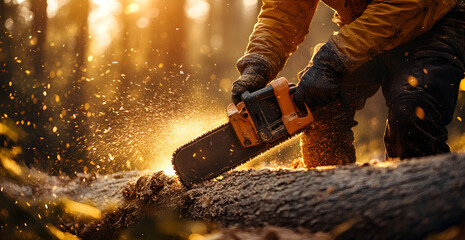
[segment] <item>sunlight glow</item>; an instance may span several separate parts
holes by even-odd
[[[334,169],[337,167],[335,165],[331,165],[329,166],[319,166],[315,168],[316,170],[320,171],[324,171]]]
[[[377,168],[396,168],[398,166],[398,162],[394,161],[386,161],[384,162],[380,162],[375,164],[374,166]]]
[[[22,0],[23,1],[17,1],[18,5],[18,11],[20,18],[25,19],[23,20],[27,23],[33,22],[32,21],[34,18],[34,14],[31,10],[30,2]]]
[[[248,18],[250,17],[255,18],[257,13],[256,11],[257,9],[257,0],[242,0],[243,14]]]
[[[194,116],[187,116],[180,119],[174,119],[171,121],[167,121],[167,126],[160,127],[166,129],[164,136],[158,136],[160,141],[156,141],[156,146],[153,146],[154,155],[157,156],[154,158],[159,160],[154,163],[153,169],[162,170],[168,175],[175,175],[171,161],[173,152],[179,147],[183,145],[218,126],[227,122],[227,118],[225,113],[220,111],[215,111],[217,112],[194,113]]]
[[[3,157],[0,157],[2,165],[5,169],[11,173],[12,173],[17,176],[20,176],[22,173],[21,167],[13,160],[9,158],[5,157],[1,156]]]
[[[210,5],[207,1],[203,0],[188,0],[186,4],[185,10],[188,17],[192,19],[200,21],[204,21],[208,18],[210,10]]]
[[[136,25],[137,27],[142,29],[147,27],[149,25],[150,21],[147,17],[141,17],[141,19],[140,17],[136,23]]]
[[[48,18],[53,18],[55,16],[57,12],[59,7],[58,2],[57,0],[48,0],[47,3],[47,14]]]
[[[69,3],[69,0],[47,0],[47,14],[48,18],[52,18],[55,17],[58,12],[59,9]]]
[[[92,48],[91,52],[96,53],[100,53],[104,51],[110,44],[113,38],[118,35],[120,30],[119,25],[120,25],[117,18],[122,12],[122,7],[118,0],[92,0],[93,7],[91,12],[89,16],[89,22],[93,24],[89,24],[89,32],[92,37]]]
[[[57,228],[52,225],[45,225],[46,227],[50,232],[52,234],[58,239],[61,240],[78,240],[81,239],[72,234],[67,232],[63,232]]]
[[[84,215],[92,218],[97,219],[101,218],[102,214],[100,210],[92,206],[67,199],[63,199],[62,202],[63,203],[65,208],[65,212],[75,215]]]
[[[256,9],[257,5],[257,0],[242,0],[243,2],[244,8],[247,9],[254,9],[252,10]]]
[[[133,3],[129,4],[124,10],[124,12],[126,15],[130,15],[130,14],[138,12],[140,9],[140,5],[137,3]]]

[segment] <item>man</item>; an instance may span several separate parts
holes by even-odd
[[[315,119],[314,123],[305,130],[302,139],[302,150],[304,163],[307,168],[323,165],[346,164],[355,162],[354,136],[351,128],[356,125],[354,118],[355,111],[362,109],[367,98],[373,96],[381,86],[389,111],[384,139],[388,158],[409,158],[448,152],[446,125],[451,122],[457,99],[459,83],[464,78],[465,66],[465,7],[453,0],[328,0],[324,3],[336,11],[333,21],[342,27],[339,32],[331,36],[328,42],[317,51],[309,65],[299,76],[300,80],[294,98],[295,103],[299,109],[305,110],[305,103],[309,106]],[[241,75],[233,84],[232,95],[234,103],[240,101],[240,95],[246,91],[254,91],[262,88],[280,72],[291,53],[295,51],[308,32],[309,26],[319,0],[263,0],[263,6],[248,45],[246,53],[236,64]],[[351,112],[342,118],[336,118],[345,110],[340,100],[341,92],[346,92],[351,106]]]

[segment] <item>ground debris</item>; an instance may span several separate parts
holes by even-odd
[[[161,171],[159,171],[152,174],[142,176],[134,182],[132,182],[126,185],[123,190],[123,196],[128,200],[134,200],[136,199],[143,202],[150,203],[154,203],[159,198],[158,194],[164,187],[170,188],[174,185],[176,180],[166,175]]]
[[[175,177],[166,175],[161,170],[150,174],[141,176],[136,180],[129,182],[123,186],[122,195],[126,199],[115,211],[107,213],[103,218],[93,223],[88,225],[78,235],[84,239],[109,239],[116,238],[121,234],[127,234],[131,235],[133,228],[138,229],[141,223],[151,222],[154,223],[163,222],[169,219],[179,225],[183,225],[183,220],[180,219],[181,214],[180,209],[184,205],[186,189]],[[155,234],[165,234],[162,226]]]

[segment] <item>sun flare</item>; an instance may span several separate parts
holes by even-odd
[[[154,156],[157,161],[153,163],[151,169],[163,170],[168,175],[174,175],[175,173],[171,161],[172,155],[176,149],[194,139],[218,126],[219,126],[227,122],[227,118],[225,113],[221,111],[212,111],[210,112],[194,113],[194,116],[190,115],[169,121],[167,121],[167,125],[162,127],[162,128],[166,129],[162,135],[158,137],[159,141],[154,141],[157,143],[153,146]]]

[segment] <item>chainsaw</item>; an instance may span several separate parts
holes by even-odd
[[[314,120],[309,108],[304,111],[299,111],[292,99],[295,89],[284,77],[272,81],[267,87],[251,93],[245,92],[241,95],[242,101],[236,105],[232,103],[227,107],[227,114],[229,118],[229,122],[199,137],[179,148],[174,152],[172,161],[175,170],[180,180],[186,187],[190,187],[194,184],[216,177],[257,156],[299,133]]]

